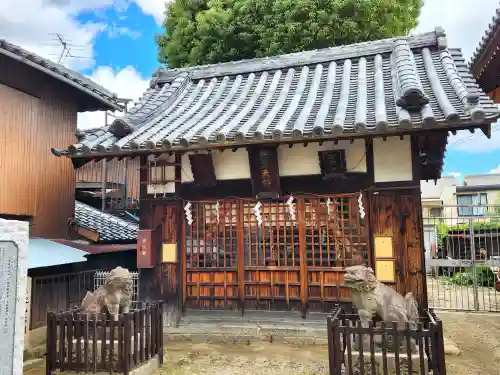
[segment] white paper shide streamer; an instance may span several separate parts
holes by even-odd
[[[260,226],[262,225],[262,218],[260,209],[262,205],[259,200],[259,203],[258,201],[254,207],[253,206],[253,211],[259,227]]]
[[[328,219],[331,219],[333,215],[333,208],[332,201],[329,197],[326,202],[327,209]]]
[[[184,208],[185,214],[186,219],[189,225],[191,225],[193,221],[191,209],[191,202],[187,202],[187,203]]]
[[[362,193],[359,194],[358,203],[358,207],[360,218],[363,219],[365,218],[365,214],[366,214],[364,209],[363,202],[363,198]]]
[[[217,224],[219,224],[220,208],[219,200],[218,202],[217,200],[215,207],[216,218]]]
[[[288,207],[288,211],[291,218],[291,220],[295,221],[296,219],[296,212],[295,207],[294,198],[291,194],[289,198],[286,202],[286,203]]]

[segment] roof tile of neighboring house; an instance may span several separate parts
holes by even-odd
[[[500,29],[500,8],[497,8],[495,16],[492,17],[492,22],[489,24],[484,36],[482,38],[480,42],[472,56],[470,63],[470,67],[474,68],[475,64],[477,64],[487,49],[488,45],[495,39],[494,37]]]
[[[0,39],[0,54],[14,59],[19,61],[74,87],[84,93],[100,101],[104,104],[116,110],[123,110],[123,105],[119,104],[119,99],[116,94],[108,90],[89,79],[73,71],[66,68],[62,65],[53,62],[26,50],[5,40]]]
[[[138,224],[134,223],[128,221],[107,213],[105,213],[95,208],[80,202],[75,202],[75,220],[78,226],[95,231],[99,233],[99,242],[136,241],[139,228]]]
[[[153,151],[224,146],[282,140],[299,140],[314,137],[329,138],[368,134],[385,135],[429,128],[443,128],[493,122],[498,118],[498,109],[490,99],[482,93],[469,72],[460,50],[447,48],[445,34],[439,27],[434,32],[407,37],[394,38],[272,57],[179,69],[157,71],[152,81],[152,86],[128,114],[114,121],[112,125],[86,133],[63,153],[77,156],[95,153],[116,152]]]

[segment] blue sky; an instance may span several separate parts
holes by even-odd
[[[152,73],[158,66],[154,35],[163,31],[161,26],[164,16],[165,6],[163,0],[0,0],[0,38],[4,38],[25,48],[48,58],[57,59],[62,47],[55,40],[55,33],[60,34],[70,45],[74,58],[64,58],[63,64],[88,76],[120,96],[137,100],[147,86]],[[450,46],[462,48],[465,58],[469,59],[492,18],[498,5],[498,0],[481,0],[481,7],[474,6],[467,0],[426,0],[416,31],[429,31],[440,25],[446,30]],[[445,161],[444,174],[466,175],[470,174],[489,173],[500,166],[500,134],[495,126],[491,140],[486,139],[478,129],[474,135],[464,131],[449,138],[449,145]],[[104,115],[100,113],[85,113],[78,116],[78,124],[80,128],[104,126]]]
[[[110,8],[97,12],[90,10],[83,12],[76,17],[81,23],[94,22],[105,22],[110,26],[110,30],[98,34],[94,40],[94,46],[95,52],[94,57],[96,66],[111,66],[116,70],[120,70],[128,66],[131,66],[144,77],[150,77],[159,65],[156,58],[157,52],[154,36],[164,30],[157,25],[154,18],[150,15],[145,15],[136,4],[131,3],[125,11],[120,11],[115,8]],[[83,74],[91,75],[95,66],[82,70]]]

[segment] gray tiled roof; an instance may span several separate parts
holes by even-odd
[[[471,58],[470,65],[472,68],[480,60],[483,54],[496,33],[500,27],[500,8],[498,8],[495,14],[492,18],[492,22],[489,24],[484,36],[483,36]]]
[[[78,226],[91,230],[97,231],[99,234],[99,242],[106,242],[129,241],[136,241],[139,228],[138,224],[130,222],[113,215],[101,211],[95,208],[80,202],[75,202],[75,220]]]
[[[84,93],[98,100],[110,108],[117,110],[123,110],[123,105],[119,103],[119,99],[116,94],[108,90],[89,79],[73,71],[66,68],[62,65],[53,62],[26,50],[5,40],[0,39],[0,54],[19,61],[74,87]]]
[[[267,141],[305,139],[312,137],[333,137],[366,134],[385,134],[427,128],[460,126],[492,122],[498,117],[498,110],[492,101],[480,91],[468,70],[460,50],[447,48],[444,32],[439,28],[434,32],[403,38],[395,38],[273,57],[180,69],[158,71],[152,81],[152,86],[133,109],[125,116],[114,121],[112,125],[85,134],[78,143],[70,146],[66,152],[72,155],[111,152],[129,152],[135,150],[157,150],[180,149]]]

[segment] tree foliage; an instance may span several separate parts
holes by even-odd
[[[175,0],[167,5],[166,18],[164,23],[165,33],[157,38],[160,62],[165,63],[172,68],[231,61],[248,58],[268,56],[372,40],[399,35],[405,35],[416,26],[423,0],[180,0]]]

